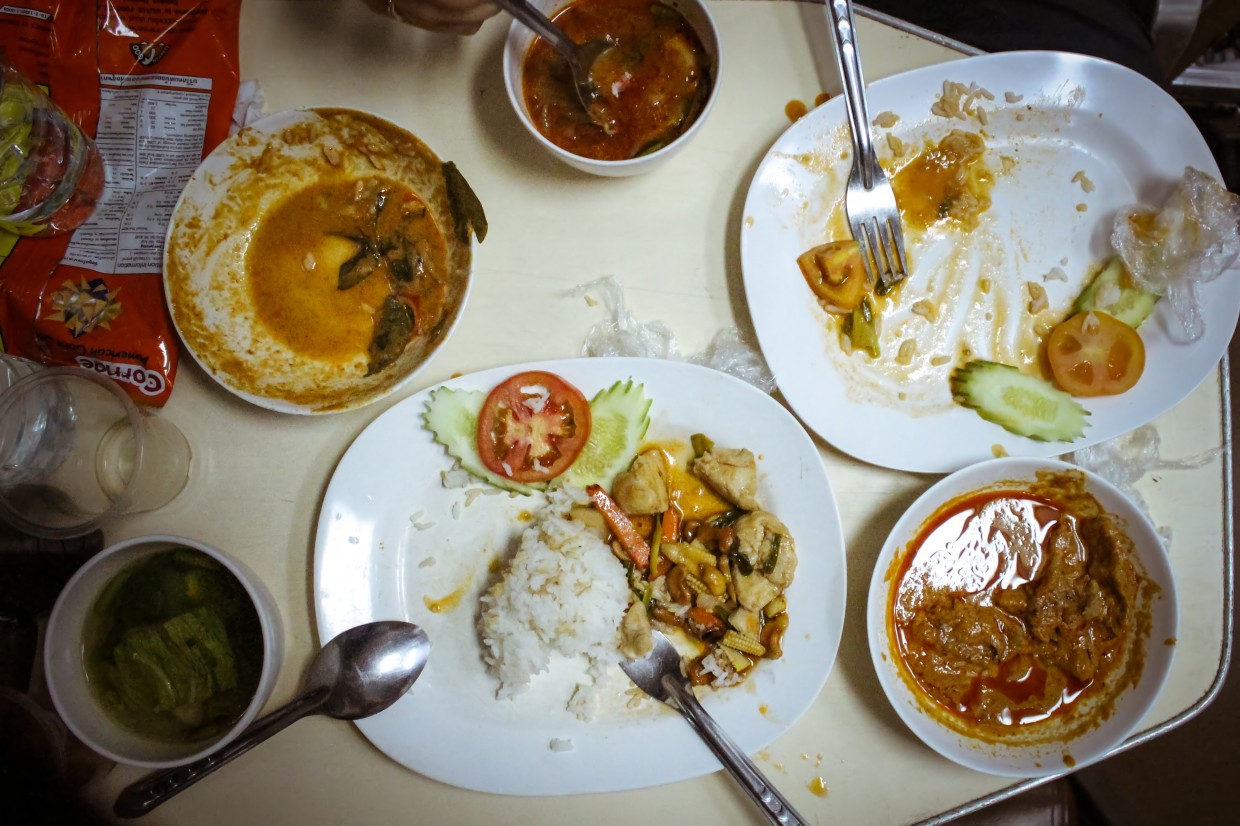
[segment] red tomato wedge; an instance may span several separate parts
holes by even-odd
[[[1071,317],[1054,328],[1046,341],[1047,356],[1056,382],[1072,396],[1116,395],[1131,389],[1143,373],[1145,362],[1145,350],[1142,340],[1136,330],[1108,314],[1098,311],[1085,311]]]
[[[589,403],[579,390],[558,376],[548,372],[531,371],[514,375],[494,388],[487,397],[480,412],[477,433],[477,447],[483,464],[492,472],[502,477],[526,484],[547,481],[566,471],[578,457],[589,436],[591,424]]]

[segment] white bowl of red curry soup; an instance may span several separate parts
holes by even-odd
[[[513,22],[504,48],[505,87],[516,114],[538,143],[562,161],[582,171],[608,177],[624,177],[651,170],[681,151],[704,124],[718,95],[723,48],[712,17],[703,0],[531,0],[576,42],[607,36],[616,44],[595,62],[592,75],[600,94],[603,127],[586,115],[569,80],[567,65],[548,43],[519,22]],[[656,96],[664,104],[652,105]]]
[[[50,696],[58,713],[79,741],[116,762],[152,769],[167,768],[193,762],[233,740],[254,721],[275,687],[283,657],[282,623],[273,597],[253,572],[237,560],[201,542],[179,536],[157,535],[129,539],[108,547],[85,563],[62,589],[48,620],[44,649],[44,666]]]
[[[1173,659],[1178,617],[1175,587],[1167,556],[1154,525],[1127,496],[1096,474],[1053,459],[1002,458],[967,467],[939,481],[914,502],[893,528],[877,560],[868,597],[869,643],[878,678],[898,715],[927,746],[961,765],[996,775],[1026,777],[1050,775],[1099,760],[1128,737],[1151,709],[1165,682]]]

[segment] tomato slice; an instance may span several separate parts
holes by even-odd
[[[858,243],[852,239],[824,244],[813,248],[798,256],[797,263],[806,281],[815,294],[826,303],[828,312],[847,313],[858,307],[871,288],[861,257]]]
[[[1145,364],[1145,349],[1142,339],[1135,329],[1106,313],[1094,310],[1078,313],[1055,327],[1047,338],[1047,355],[1055,380],[1065,391],[1075,396],[1116,395],[1134,387],[1143,372]]]
[[[523,483],[541,482],[554,478],[568,469],[579,455],[589,436],[591,423],[589,403],[577,388],[550,372],[529,371],[512,376],[494,388],[484,402],[478,421],[477,445],[483,464],[495,474]]]

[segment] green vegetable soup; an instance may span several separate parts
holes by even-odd
[[[259,616],[245,588],[230,571],[206,554],[187,548],[173,548],[137,561],[117,574],[100,595],[85,621],[83,654],[87,679],[94,695],[116,722],[140,735],[163,742],[188,743],[210,739],[230,729],[248,707],[258,685],[264,650]]]

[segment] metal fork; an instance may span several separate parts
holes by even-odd
[[[907,276],[908,270],[901,221],[892,187],[877,160],[871,132],[864,83],[855,35],[852,0],[827,0],[826,4],[830,12],[836,60],[842,76],[854,153],[845,199],[845,211],[854,238],[858,243],[869,279],[889,289]]]

